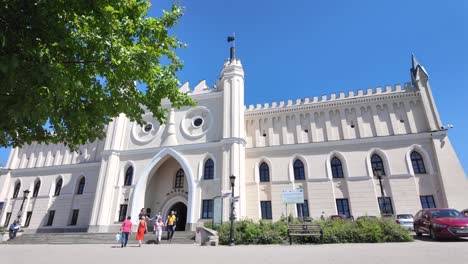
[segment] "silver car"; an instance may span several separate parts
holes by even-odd
[[[396,223],[397,223],[403,227],[409,229],[409,230],[413,230],[414,228],[414,222],[413,215],[409,214],[397,214],[396,217]]]

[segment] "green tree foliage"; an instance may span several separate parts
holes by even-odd
[[[193,101],[186,95],[178,91],[177,72],[183,65],[174,51],[184,46],[176,37],[168,32],[182,15],[182,8],[175,3],[170,11],[164,11],[161,17],[154,18],[147,15],[150,4],[148,0],[82,0],[78,1],[60,0],[53,1],[41,0],[15,1],[11,0],[0,0],[0,104],[2,111],[0,119],[0,146],[18,146],[35,141],[49,143],[63,142],[72,148],[105,135],[104,127],[115,117],[122,113],[143,125],[142,116],[145,107],[162,123],[167,113],[161,106],[162,98],[168,98],[174,107],[193,105]],[[136,88],[136,82],[146,84],[147,89],[144,94]]]

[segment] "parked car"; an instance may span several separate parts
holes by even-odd
[[[413,215],[409,214],[397,214],[395,217],[395,219],[396,223],[407,229],[412,230],[414,229],[414,220]]]
[[[420,236],[425,233],[430,235],[432,239],[461,237],[468,237],[468,218],[463,216],[460,212],[454,209],[450,209],[446,208],[442,209],[436,209],[424,209],[418,212],[414,218],[414,230],[417,236]]]
[[[468,209],[465,209],[460,212],[466,217],[468,217]]]
[[[347,220],[347,216],[345,215],[338,214],[336,215],[332,215],[328,218],[331,220]]]

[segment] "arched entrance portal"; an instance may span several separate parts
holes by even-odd
[[[176,223],[176,231],[185,231],[185,229],[187,218],[187,207],[184,203],[180,202],[179,202],[171,206],[171,207],[167,213],[168,216],[171,211],[174,211],[177,218]]]

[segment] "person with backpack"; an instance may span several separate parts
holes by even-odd
[[[10,225],[9,230],[9,238],[11,239],[15,239],[16,237],[16,235],[20,227],[17,220],[16,220]]]

